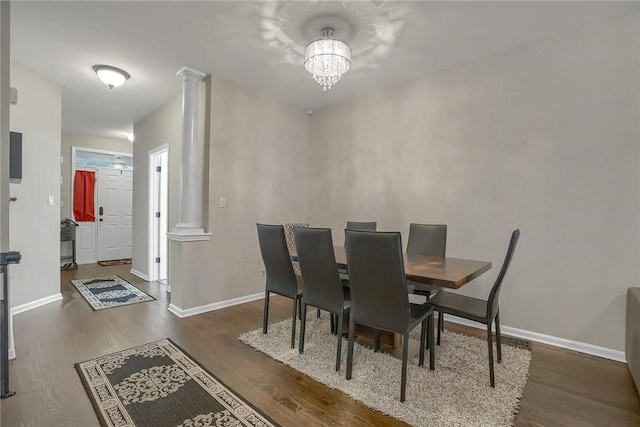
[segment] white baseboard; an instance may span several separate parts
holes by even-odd
[[[132,268],[130,271],[130,273],[146,281],[149,281],[149,276],[139,271]]]
[[[625,352],[576,341],[566,339],[539,333],[512,327],[501,325],[501,333],[518,338],[524,339],[549,345],[579,352],[620,362],[626,363],[626,359]],[[482,324],[451,315],[446,315],[444,320],[478,329],[486,330],[486,326]]]
[[[168,310],[180,318],[183,318],[229,307],[264,298],[264,292],[260,292],[260,293],[232,299],[188,309],[181,309],[173,304],[169,304]]]
[[[11,310],[11,315],[14,316],[21,313],[25,312],[56,301],[62,300],[62,296],[61,293],[58,293],[47,297],[14,307]]]
[[[501,325],[501,332],[507,335],[570,350],[624,363],[626,363],[626,359],[624,351],[617,350],[562,338],[503,325]],[[168,310],[177,316],[183,318],[236,305],[264,298],[264,293],[255,294],[184,310],[170,303]],[[475,328],[485,330],[485,325],[451,315],[447,315],[445,319],[448,321]]]
[[[16,357],[15,347],[13,335],[13,323],[12,319],[15,315],[40,307],[50,303],[62,300],[62,296],[61,293],[58,293],[47,297],[14,307],[10,309],[11,318],[9,322],[9,336],[8,359],[11,360],[15,359]]]

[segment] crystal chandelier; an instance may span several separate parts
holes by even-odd
[[[305,49],[305,69],[312,74],[314,79],[322,86],[324,91],[331,88],[341,77],[345,73],[350,70],[351,62],[351,48],[347,43],[333,38],[334,28],[327,27],[322,29],[322,34],[323,38],[316,40],[308,44]]]

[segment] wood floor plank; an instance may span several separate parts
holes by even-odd
[[[20,314],[14,318],[17,359],[10,362],[11,389],[17,392],[15,396],[0,403],[1,426],[47,427],[56,426],[90,427],[99,425],[91,404],[73,367],[75,363],[166,337],[171,339],[226,384],[283,426],[320,425],[347,426],[406,426],[406,424],[364,406],[337,390],[333,390],[241,343],[237,338],[241,333],[261,327],[263,302],[256,301],[180,320],[167,310],[170,297],[158,283],[148,283],[129,273],[130,265],[105,267],[90,265],[61,273],[63,300]],[[640,402],[626,365],[578,353],[534,343],[530,375],[515,424],[521,426],[640,426]],[[155,301],[94,312],[70,283],[70,279],[111,276],[115,273],[154,297]],[[291,300],[274,297],[271,304],[270,323],[290,317]],[[484,338],[484,332],[447,322],[447,329]]]

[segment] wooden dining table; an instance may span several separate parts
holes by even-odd
[[[455,289],[460,288],[492,268],[491,262],[447,257],[443,258],[404,254],[404,263],[406,276],[418,290],[433,291],[444,288]],[[334,251],[336,262],[339,268],[347,269],[346,252],[344,246],[334,246]],[[292,248],[289,252],[293,262],[298,260],[296,249]]]
[[[444,258],[403,254],[406,277],[416,289],[433,292],[444,288],[453,289],[458,289],[465,285],[492,268],[492,262],[455,258]],[[401,358],[402,334],[381,333],[380,337],[383,348],[398,358]],[[370,345],[376,330],[358,325],[355,333],[363,343]],[[333,245],[337,268],[348,269],[345,247]],[[410,355],[416,355],[419,350],[419,342],[409,342],[409,349]],[[292,261],[298,262],[296,248],[290,248],[289,251]]]

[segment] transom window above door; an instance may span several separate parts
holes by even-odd
[[[133,170],[133,159],[131,156],[119,155],[89,151],[77,150],[75,158],[75,166],[88,167],[109,168],[125,170]]]

